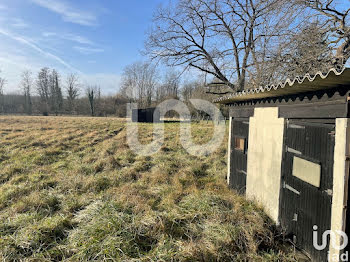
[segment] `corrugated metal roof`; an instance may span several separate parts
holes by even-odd
[[[221,81],[221,80],[216,77],[215,77],[212,82],[208,83],[207,86],[214,86],[221,85],[225,85],[225,83]]]
[[[318,72],[314,75],[307,74],[303,77],[297,77],[293,79],[288,79],[284,82],[280,82],[276,85],[270,85],[268,86],[245,90],[241,92],[232,93],[232,94],[218,98],[219,99],[214,100],[215,103],[227,104],[242,101],[252,100],[265,98],[272,97],[277,97],[281,96],[290,95],[325,89],[328,89],[342,85],[350,85],[350,68],[344,68],[340,71],[335,70],[337,69],[332,68],[326,73]]]

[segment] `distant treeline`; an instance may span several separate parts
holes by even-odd
[[[126,115],[126,105],[129,100],[121,95],[109,96],[102,96],[100,87],[96,86],[89,86],[83,87],[79,81],[77,75],[73,74],[68,75],[64,81],[56,70],[45,67],[40,70],[35,78],[33,76],[31,72],[27,70],[22,73],[22,79],[20,84],[21,90],[18,94],[5,94],[3,90],[6,83],[5,79],[0,77],[0,114],[15,114],[38,115],[60,115],[64,114],[77,115],[88,115],[97,116],[116,115],[122,117]]]
[[[207,119],[208,115],[193,108],[189,100],[193,98],[213,101],[213,95],[206,93],[205,84],[202,80],[185,81],[181,81],[178,73],[171,71],[165,73],[164,77],[159,76],[153,65],[146,63],[138,62],[126,67],[123,76],[123,82],[119,91],[114,95],[102,95],[100,86],[83,86],[76,75],[70,74],[63,80],[61,76],[55,69],[43,68],[40,70],[35,78],[29,70],[22,73],[21,90],[19,93],[11,94],[5,94],[2,89],[6,83],[6,79],[0,78],[3,84],[0,89],[0,114],[45,115],[76,115],[107,116],[126,117],[128,103],[137,103],[139,108],[154,107],[161,102],[167,99],[179,99],[188,104],[191,113],[194,118],[203,118]],[[178,116],[175,112],[170,111],[166,116],[171,117]]]
[[[3,97],[3,103],[0,112],[2,114],[10,114],[33,115],[92,115],[91,110],[89,99],[86,96],[75,99],[74,109],[72,111],[70,108],[68,99],[63,98],[63,102],[62,106],[59,110],[51,111],[53,110],[42,111],[42,104],[41,100],[39,96],[32,96],[31,99],[31,112],[28,113],[26,106],[25,99],[24,95],[16,94],[4,94]],[[118,95],[114,96],[104,96],[99,98],[95,100],[95,109],[94,116],[111,116],[126,117],[126,105],[129,101],[128,99]]]

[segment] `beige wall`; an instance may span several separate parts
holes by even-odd
[[[334,155],[333,178],[333,195],[332,204],[331,227],[331,231],[338,230],[345,231],[344,222],[345,217],[344,206],[346,205],[346,201],[345,192],[347,191],[347,187],[346,182],[348,178],[348,174],[347,173],[348,167],[346,164],[346,156],[349,152],[348,144],[349,138],[349,120],[345,118],[336,119],[336,131],[335,142]],[[339,254],[339,251],[335,249],[330,244],[330,251],[331,257]],[[340,236],[336,234],[335,242],[339,247],[341,239]]]
[[[282,118],[278,118],[278,107],[272,108],[254,108],[254,116],[250,118],[249,129],[248,154],[247,173],[247,182],[246,193],[248,198],[254,199],[258,202],[262,203],[268,215],[278,224],[281,175],[281,169],[283,145],[284,119]]]

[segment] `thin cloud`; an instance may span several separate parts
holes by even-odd
[[[8,10],[8,8],[4,5],[0,4],[0,10]]]
[[[31,42],[31,41],[20,36],[15,35],[10,32],[7,31],[0,28],[0,34],[1,34],[16,41],[29,47],[35,50],[45,56],[52,59],[61,64],[67,68],[73,71],[75,71],[81,73],[79,70],[73,67],[64,61],[64,60],[57,56],[53,54],[46,51],[45,51],[35,44]]]
[[[43,36],[48,38],[51,37],[61,38],[62,39],[72,41],[81,44],[91,45],[95,45],[95,43],[89,39],[85,37],[79,35],[71,34],[59,34],[52,32],[46,32],[42,33]]]
[[[98,48],[90,48],[86,47],[74,46],[74,49],[83,54],[87,55],[91,54],[104,52],[104,49]]]
[[[86,26],[96,26],[97,24],[97,18],[94,14],[76,9],[68,4],[61,1],[53,0],[31,0],[33,3],[47,9],[60,15],[65,22],[69,22]]]
[[[37,70],[39,68],[33,65],[34,64],[29,64],[25,62],[26,58],[22,56],[14,56],[10,55],[7,57],[0,57],[0,60],[1,62],[11,64],[17,67],[18,68],[29,69],[33,70],[33,69]]]
[[[28,28],[29,26],[26,22],[19,18],[14,18],[13,17],[11,26],[17,28]]]
[[[57,36],[57,34],[53,32],[44,32],[41,34],[45,37],[50,37]]]
[[[67,38],[65,39],[71,39],[69,40],[74,41],[81,44],[94,45],[94,43],[90,40],[84,37],[77,35],[70,34],[66,35]]]

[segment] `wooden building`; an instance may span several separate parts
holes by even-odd
[[[287,236],[300,248],[304,250],[316,261],[327,261],[327,256],[335,257],[344,254],[345,250],[337,250],[328,242],[327,247],[319,252],[313,245],[313,232],[317,230],[318,243],[322,244],[322,233],[327,230],[341,230],[350,235],[350,213],[348,209],[348,194],[350,135],[350,109],[349,105],[350,95],[350,69],[343,69],[340,73],[333,69],[326,74],[319,73],[313,76],[308,75],[274,85],[243,91],[219,98],[215,102],[230,106],[230,125],[227,181],[230,187],[262,204],[271,218],[285,230]],[[337,233],[331,240],[340,245],[343,238]]]
[[[148,123],[159,122],[160,120],[160,115],[159,110],[156,110],[156,108],[148,108],[144,109],[133,109],[132,112],[132,122],[144,122]]]

